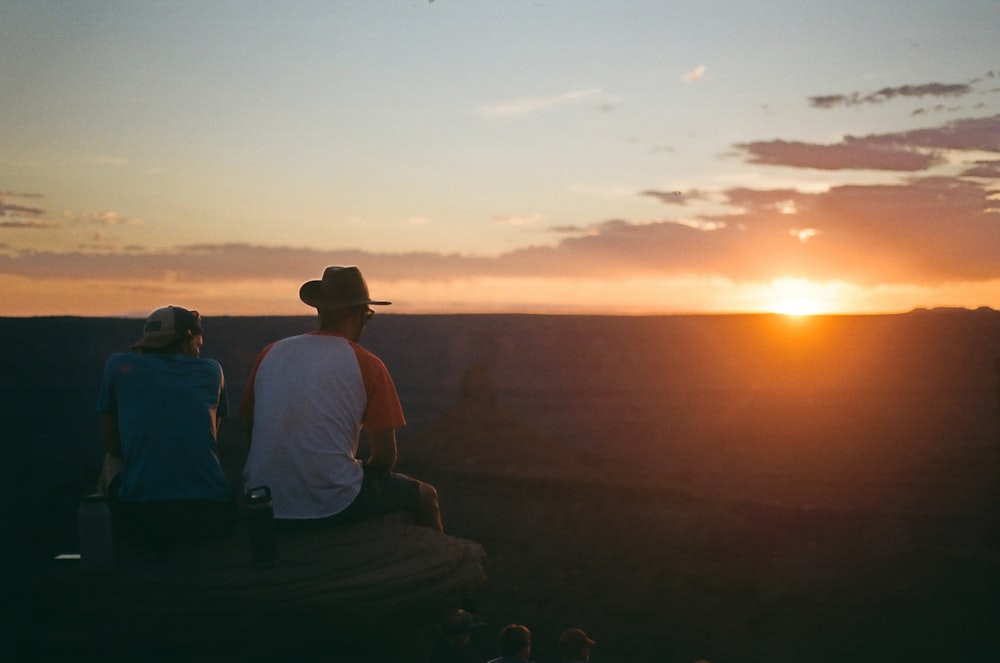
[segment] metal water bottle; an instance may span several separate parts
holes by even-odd
[[[114,555],[111,517],[107,500],[103,495],[94,494],[86,496],[81,502],[78,511],[78,531],[80,550],[81,570],[90,573],[101,573],[110,572],[114,565]]]
[[[247,525],[253,565],[259,568],[274,567],[278,562],[271,491],[268,486],[260,486],[249,489],[246,494],[246,505]]]

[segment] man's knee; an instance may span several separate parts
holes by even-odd
[[[438,494],[436,489],[433,485],[421,481],[419,484],[419,497],[422,504],[429,506],[438,504]]]
[[[433,485],[423,482],[419,482],[419,493],[420,505],[416,516],[419,524],[429,527],[439,532],[444,532],[443,527],[437,491]]]

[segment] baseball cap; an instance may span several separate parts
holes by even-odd
[[[152,349],[165,347],[189,331],[195,336],[203,334],[200,314],[196,311],[189,310],[178,306],[167,306],[153,311],[145,321],[142,338],[133,344],[132,348],[145,348]]]

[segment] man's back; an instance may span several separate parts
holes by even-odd
[[[117,417],[124,460],[124,466],[116,496],[125,501],[142,501],[172,499],[227,499],[230,494],[228,484],[215,456],[216,426],[217,418],[229,414],[222,370],[217,361],[184,355],[122,353],[110,356],[105,367],[105,378],[99,397],[98,410]]]
[[[337,334],[319,331],[281,340],[264,349],[258,360],[240,408],[241,413],[252,422],[252,442],[244,472],[245,486],[267,485],[271,489],[276,517],[297,519],[326,517],[345,509],[359,492],[363,478],[362,462],[356,458],[361,422],[381,428],[395,428],[404,424],[392,380],[380,359],[360,346]]]

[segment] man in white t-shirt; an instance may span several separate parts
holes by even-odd
[[[370,307],[391,302],[371,300],[366,283],[358,267],[327,267],[321,280],[308,281],[300,287],[300,300],[318,310],[320,330],[287,338],[268,345],[258,356],[238,410],[247,422],[250,447],[244,473],[245,487],[269,486],[276,520],[280,522],[347,524],[398,511],[408,511],[418,524],[442,531],[437,492],[432,485],[392,471],[397,459],[396,430],[406,423],[393,381],[382,360],[358,344],[366,323],[375,313]],[[357,458],[360,430],[366,430],[372,451],[366,460]]]

